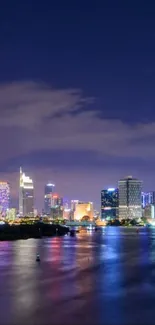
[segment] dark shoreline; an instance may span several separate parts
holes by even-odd
[[[35,223],[37,224],[29,225],[25,224],[17,225],[10,225],[6,224],[1,226],[0,229],[0,241],[11,240],[25,239],[34,238],[40,238],[48,236],[48,237],[57,236],[62,236],[69,233],[69,227],[62,226],[60,225],[53,224]]]

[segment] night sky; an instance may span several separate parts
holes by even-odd
[[[155,3],[151,1],[116,1],[63,1],[28,1],[6,0],[1,4],[0,13],[0,146],[1,150],[0,159],[0,178],[11,183],[13,202],[17,202],[18,188],[18,177],[19,167],[22,166],[25,172],[35,180],[35,188],[36,206],[42,209],[44,184],[49,181],[56,184],[56,190],[63,196],[70,199],[90,200],[95,202],[99,208],[100,198],[100,190],[105,187],[115,187],[119,178],[129,175],[142,179],[144,183],[144,190],[155,190]]]

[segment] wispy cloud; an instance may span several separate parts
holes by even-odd
[[[12,83],[0,86],[0,109],[1,113],[0,124],[0,143],[4,153],[0,159],[10,158],[40,150],[80,150],[91,151],[95,154],[106,155],[113,157],[126,157],[130,158],[134,157],[144,157],[144,153],[149,158],[154,158],[155,154],[153,149],[155,141],[155,123],[139,124],[131,125],[120,120],[114,120],[99,118],[95,110],[87,110],[87,106],[92,100],[83,96],[81,90],[71,89],[55,89],[47,85],[31,82]],[[79,114],[76,113],[80,107]]]
[[[68,113],[76,111],[91,99],[82,97],[81,91],[77,89],[55,89],[45,84],[41,84],[32,82],[14,82],[10,84],[0,85],[0,104],[1,114],[0,125],[25,127],[30,129],[42,125],[45,119],[51,119],[55,114]]]

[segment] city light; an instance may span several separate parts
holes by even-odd
[[[130,176],[119,180],[118,183],[118,188],[111,187],[101,190],[101,213],[94,210],[94,206],[93,202],[78,201],[78,199],[66,200],[60,196],[58,192],[52,192],[56,185],[50,182],[45,185],[45,190],[43,198],[44,202],[44,210],[42,210],[42,216],[45,215],[51,218],[64,218],[65,220],[76,221],[96,221],[97,219],[102,221],[109,220],[135,219],[141,218],[143,216],[149,218],[155,219],[155,211],[154,204],[155,192],[142,192],[142,182]],[[20,216],[34,218],[34,210],[37,217],[38,215],[38,210],[34,209],[34,187],[33,180],[23,172],[20,167],[19,197],[19,210],[17,211],[9,206],[10,198],[10,188],[8,183],[0,180],[0,212],[1,218],[5,218],[9,220],[15,220]],[[127,199],[127,189],[128,191],[128,202]]]
[[[2,213],[7,213],[5,212],[9,209],[10,199],[10,187],[8,183],[6,182],[0,182],[0,208]]]
[[[22,172],[22,168],[20,168],[20,175],[19,192],[19,212],[20,216],[26,216],[30,214],[33,214],[34,206],[33,197],[34,199],[34,188],[33,181],[30,177],[25,175],[26,174]]]

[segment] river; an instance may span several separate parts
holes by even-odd
[[[135,228],[108,227],[96,232],[86,230],[80,233],[75,237],[66,236],[60,237],[37,239],[20,240],[12,242],[0,242],[0,324],[7,325],[19,325],[35,325],[52,324],[56,325],[69,324],[77,325],[108,324],[106,325],[118,324],[122,325],[129,324],[154,324],[155,316],[155,229],[141,228],[137,235]],[[41,262],[37,264],[36,259],[36,253],[40,253]]]

